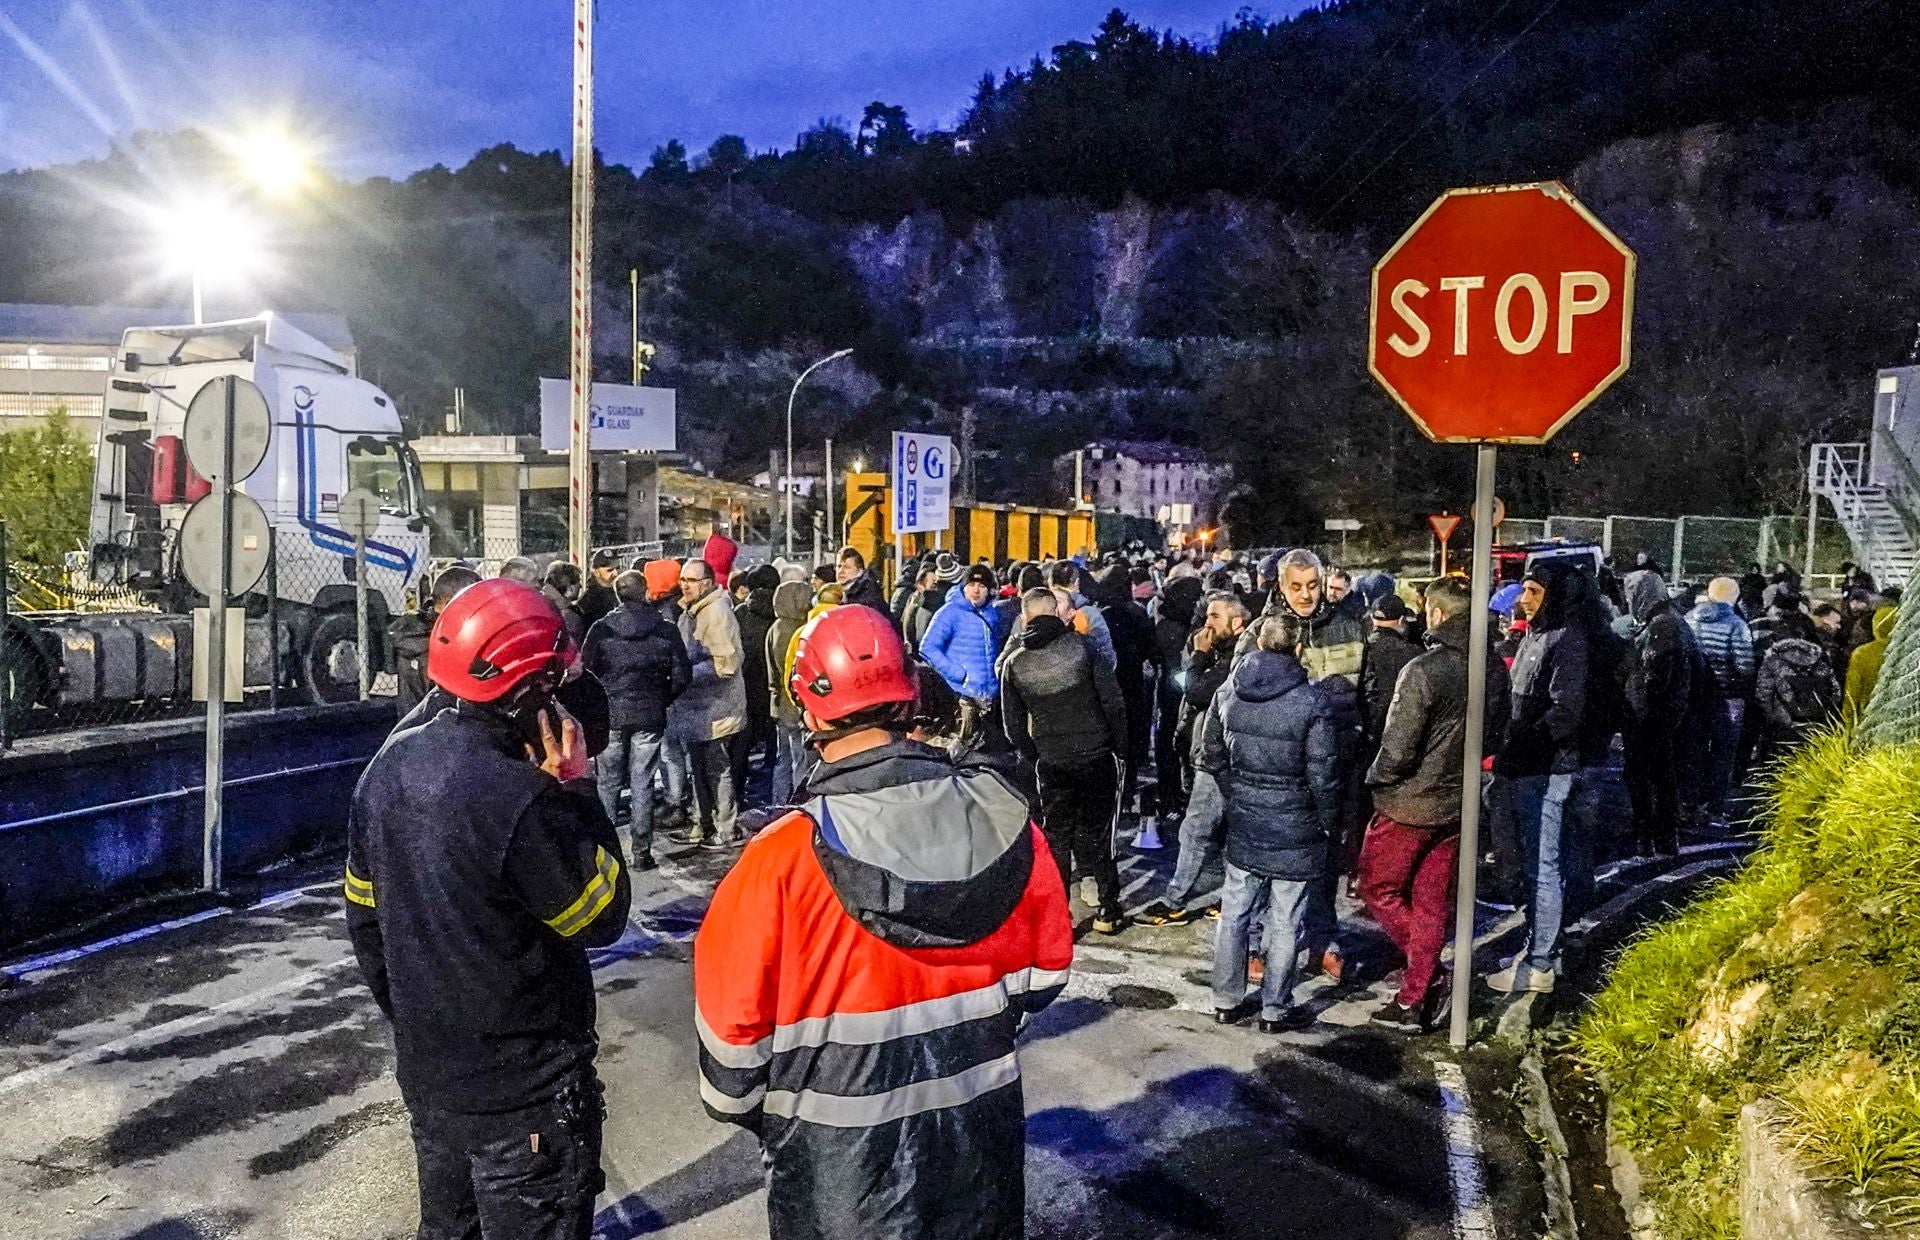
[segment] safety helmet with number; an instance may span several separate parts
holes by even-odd
[[[833,608],[808,623],[800,632],[790,685],[798,703],[818,721],[834,722],[881,705],[914,702],[918,684],[899,635],[879,612],[863,605],[851,604]]]
[[[457,698],[478,703],[495,703],[508,696],[531,678],[543,674],[551,676],[556,686],[572,663],[572,645],[564,621],[556,606],[535,587],[505,578],[494,578],[471,585],[454,597],[436,619],[429,640],[427,678]]]

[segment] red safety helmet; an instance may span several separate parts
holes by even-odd
[[[900,636],[878,611],[862,605],[843,605],[829,610],[807,624],[800,632],[790,685],[799,704],[821,722],[837,721],[884,703],[912,703],[917,697],[917,683]]]
[[[565,624],[555,605],[533,586],[501,577],[472,584],[457,595],[437,617],[430,636],[427,671],[429,680],[458,698],[484,704],[501,700],[534,674],[551,673],[558,680],[570,665],[571,643]]]

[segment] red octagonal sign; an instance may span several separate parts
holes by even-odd
[[[1628,368],[1635,255],[1557,181],[1534,184],[1451,190],[1439,198],[1382,258],[1373,271],[1368,358],[1370,371],[1430,438],[1438,442],[1545,443]]]

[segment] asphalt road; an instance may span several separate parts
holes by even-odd
[[[320,878],[274,902],[123,943],[28,974],[0,1003],[0,1236],[35,1240],[230,1237],[287,1240],[410,1237],[417,1217],[411,1143],[393,1078],[390,1032],[357,978],[335,881]],[[1539,1212],[1537,1177],[1497,1087],[1498,1053],[1478,1050],[1456,1061],[1437,1038],[1408,1039],[1364,1025],[1386,987],[1313,981],[1302,992],[1320,1017],[1313,1031],[1277,1037],[1214,1024],[1205,983],[1212,922],[1083,940],[1069,989],[1024,1038],[1029,1234],[1051,1238],[1318,1237],[1533,1236]],[[749,1238],[766,1235],[759,1155],[748,1135],[708,1120],[697,1101],[687,944],[728,855],[687,853],[638,878],[631,931],[598,959],[602,1072],[610,1106],[600,1232],[613,1240],[644,1235]],[[1131,905],[1144,906],[1156,894],[1171,853],[1126,855]],[[1354,924],[1360,958],[1370,958],[1368,928]]]

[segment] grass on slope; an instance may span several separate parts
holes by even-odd
[[[1764,1096],[1783,1102],[1804,1158],[1854,1197],[1863,1213],[1882,1225],[1920,1222],[1920,744],[1855,751],[1844,734],[1821,735],[1770,775],[1765,843],[1745,869],[1630,946],[1573,1036],[1577,1053],[1609,1086],[1615,1135],[1636,1151],[1663,1234],[1674,1240],[1737,1236],[1737,1116],[1743,1104]]]

